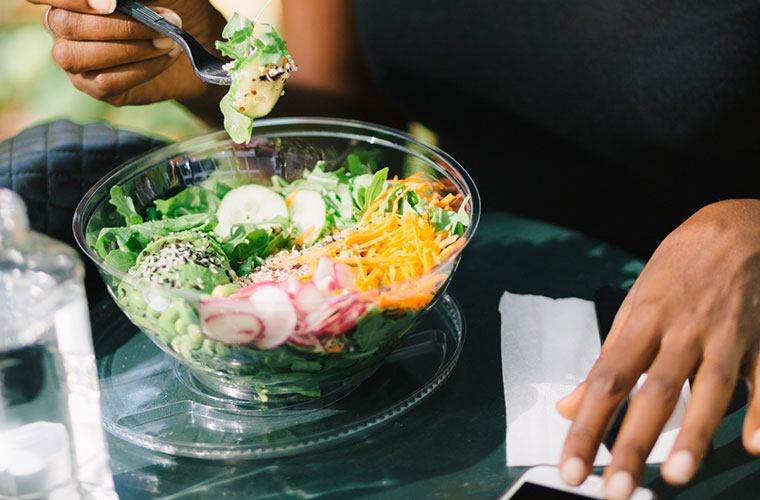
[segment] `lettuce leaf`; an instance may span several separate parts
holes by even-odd
[[[158,199],[154,201],[156,208],[163,218],[175,218],[183,215],[199,213],[215,214],[223,196],[218,196],[217,192],[213,192],[201,186],[189,186],[173,197],[166,199]]]
[[[125,227],[104,228],[100,230],[95,245],[95,250],[101,258],[106,259],[112,251],[117,250],[129,253],[138,253],[143,250],[154,237],[166,235],[170,233],[191,230],[197,230],[210,231],[216,223],[215,219],[206,214],[189,214],[180,217],[146,222]],[[118,259],[123,263],[125,256],[111,256],[111,260]]]
[[[249,142],[251,138],[253,130],[253,120],[235,109],[232,104],[233,97],[231,91],[223,97],[220,102],[220,109],[224,117],[224,127],[232,140],[236,143],[240,144]]]
[[[115,207],[117,211],[124,219],[127,226],[143,223],[143,218],[137,213],[132,198],[125,195],[122,189],[119,185],[114,185],[110,190],[110,196],[109,203]]]

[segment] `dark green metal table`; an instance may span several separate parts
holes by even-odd
[[[476,240],[466,251],[450,290],[463,308],[468,326],[468,338],[458,366],[449,381],[426,402],[365,440],[350,443],[325,451],[283,459],[226,463],[177,458],[143,450],[109,436],[111,463],[117,489],[122,499],[153,497],[180,498],[248,498],[313,497],[339,498],[361,496],[397,498],[443,497],[462,498],[471,497],[494,498],[525,470],[505,467],[505,415],[500,360],[499,296],[505,290],[551,296],[591,298],[600,285],[630,283],[641,269],[641,262],[619,250],[566,229],[501,213],[484,215]],[[760,459],[753,460],[742,448],[740,432],[745,407],[728,414],[714,440],[714,448],[695,481],[684,489],[669,488],[658,478],[657,467],[649,467],[644,482],[662,498],[760,498]]]

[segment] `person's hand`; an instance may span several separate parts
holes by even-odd
[[[560,464],[561,477],[570,484],[580,484],[589,473],[599,445],[613,415],[642,373],[647,372],[646,383],[633,397],[612,451],[612,460],[605,472],[605,492],[611,498],[628,498],[640,478],[645,460],[673,410],[685,381],[693,375],[692,395],[678,436],[671,452],[661,468],[662,476],[673,485],[687,483],[695,473],[726,410],[739,377],[746,377],[751,392],[743,429],[743,444],[751,454],[760,455],[760,215],[760,200],[731,200],[710,205],[693,215],[662,242],[633,286],[616,317],[600,356],[585,381],[557,405],[558,411],[573,422],[565,442]]]
[[[95,98],[115,105],[146,104],[169,99],[175,99],[191,106],[209,93],[219,94],[221,87],[214,88],[195,77],[189,60],[172,41],[138,22],[123,15],[114,13],[116,0],[28,0],[36,4],[45,4],[50,6],[45,15],[45,25],[55,39],[52,54],[55,61],[66,73],[75,87]],[[214,41],[220,37],[225,20],[206,0],[162,0],[145,3],[173,24],[180,26],[191,34],[210,52],[215,53]]]

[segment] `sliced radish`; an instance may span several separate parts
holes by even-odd
[[[357,301],[329,318],[317,331],[313,332],[314,335],[326,335],[335,336],[344,333],[354,327],[360,317],[364,314],[366,307],[364,303]]]
[[[262,349],[272,349],[284,343],[295,331],[297,320],[297,313],[287,293],[276,285],[265,285],[257,287],[250,295],[249,300],[255,313],[262,321],[264,325],[264,336],[254,341],[255,346]]]
[[[277,283],[290,297],[292,299],[294,299],[303,285],[298,279],[291,275],[287,280]]]
[[[236,299],[248,299],[253,292],[259,288],[263,286],[269,286],[276,285],[275,282],[269,281],[254,283],[246,286],[237,290],[229,296],[229,298]]]
[[[327,207],[321,194],[316,191],[306,189],[302,189],[295,192],[289,197],[291,218],[293,222],[298,229],[300,234],[305,235],[303,243],[305,245],[311,244],[320,237],[326,225]]]
[[[230,191],[225,195],[216,212],[218,223],[214,231],[220,237],[228,237],[233,226],[237,224],[259,224],[273,219],[277,217],[288,217],[288,211],[285,201],[282,196],[263,186],[251,184],[241,186]]]
[[[331,324],[354,305],[357,301],[357,294],[347,294],[332,299],[323,306],[305,317],[303,323],[303,331],[317,335],[323,334],[327,325]]]
[[[249,313],[232,311],[232,312],[218,314],[207,317],[204,322],[204,332],[208,338],[229,344],[237,345],[242,344],[252,344],[265,335],[262,321],[254,315]]]
[[[202,300],[199,309],[204,333],[209,338],[229,344],[250,344],[255,342],[257,338],[263,334],[264,324],[256,314],[248,301],[224,298]]]
[[[331,291],[336,289],[338,285],[335,275],[333,261],[326,257],[322,257],[318,262],[317,266],[313,275],[312,279],[315,284],[321,291],[326,292]]]
[[[322,291],[312,282],[301,283],[300,289],[296,293],[294,297],[294,304],[300,316],[301,315],[307,315],[317,310],[325,304],[326,298]]]
[[[338,287],[343,289],[354,290],[356,287],[356,275],[353,268],[343,263],[334,263],[334,274]]]

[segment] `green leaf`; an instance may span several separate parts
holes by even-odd
[[[129,270],[135,263],[138,253],[134,252],[115,249],[109,252],[105,259],[106,263],[120,271],[125,272]]]
[[[376,172],[373,177],[371,182],[365,191],[363,199],[363,210],[366,210],[372,202],[380,196],[384,190],[389,170],[387,167]]]
[[[124,218],[127,226],[143,223],[142,217],[136,212],[133,201],[130,197],[125,195],[122,189],[119,185],[114,185],[111,189],[109,203],[116,207],[117,212]]]
[[[236,143],[240,144],[249,142],[251,138],[253,130],[253,120],[235,109],[232,104],[233,96],[232,86],[230,91],[220,100],[220,109],[224,117],[224,127],[232,140]]]
[[[371,173],[369,167],[364,165],[357,154],[349,154],[347,158],[348,170],[352,176],[357,176],[365,174]]]
[[[352,341],[363,351],[370,351],[378,348],[388,343],[392,340],[394,335],[403,335],[413,319],[413,315],[408,315],[396,317],[387,317],[378,309],[374,309],[361,318],[352,337]]]
[[[154,237],[187,230],[197,230],[208,231],[212,230],[215,223],[214,219],[205,214],[189,214],[178,218],[150,221],[125,227],[102,228],[95,243],[95,249],[99,256],[104,259],[114,250],[138,253],[143,250]]]
[[[236,34],[242,31],[252,33],[253,29],[253,23],[245,17],[235,12],[222,31],[222,37],[226,39],[231,39]]]
[[[159,199],[155,200],[154,203],[158,211],[162,214],[163,218],[171,218],[194,213],[206,213],[210,215],[215,214],[221,199],[216,193],[212,192],[201,186],[190,186],[172,197],[165,200]]]
[[[149,221],[153,221],[158,220],[161,218],[159,213],[158,210],[154,207],[148,207],[146,210],[146,214]]]
[[[241,276],[245,276],[255,269],[267,257],[292,243],[292,234],[286,220],[279,225],[275,226],[266,225],[265,227],[241,224],[233,226],[229,237],[221,245],[222,250],[228,258],[233,269]]]

